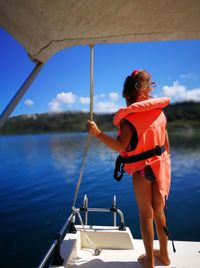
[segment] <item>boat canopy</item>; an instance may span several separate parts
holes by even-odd
[[[31,58],[37,62],[45,63],[53,54],[64,48],[77,45],[108,43],[119,43],[149,41],[200,39],[200,0],[147,0],[66,0],[22,0],[18,1],[14,0],[0,0],[0,25],[22,44]]]

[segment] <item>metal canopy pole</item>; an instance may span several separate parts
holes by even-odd
[[[15,108],[20,101],[21,99],[24,95],[41,69],[44,64],[39,62],[35,67],[28,77],[17,92],[10,102],[4,110],[0,116],[0,128],[3,126],[6,120]]]

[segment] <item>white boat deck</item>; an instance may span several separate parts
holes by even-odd
[[[61,246],[61,255],[65,260],[64,265],[55,267],[62,268],[73,268],[77,267],[84,268],[110,268],[133,267],[131,268],[143,267],[137,260],[138,256],[144,253],[143,240],[133,239],[129,228],[125,231],[117,231],[115,227],[95,226],[86,226],[87,233],[92,242],[96,245],[97,248],[102,248],[101,253],[97,256],[93,255],[94,251],[88,248],[87,240],[85,239],[85,235],[80,226],[77,226],[77,234],[67,234]],[[169,242],[169,252],[171,263],[168,267],[173,268],[200,268],[200,242],[175,241],[176,253],[173,252],[171,242]],[[165,266],[155,258],[155,265],[157,268]],[[154,241],[154,248],[158,248],[158,241]]]

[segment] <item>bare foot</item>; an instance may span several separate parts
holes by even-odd
[[[153,262],[147,259],[147,258],[146,254],[141,254],[143,255],[139,256],[138,261],[140,263],[146,268],[150,268],[154,267],[154,259]]]
[[[170,264],[170,260],[168,254],[162,254],[161,255],[160,250],[154,249],[153,252],[154,256],[165,265],[168,266]]]

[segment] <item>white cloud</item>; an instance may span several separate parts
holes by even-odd
[[[48,105],[49,109],[49,112],[62,112],[65,108],[76,109],[74,110],[84,111],[89,110],[84,107],[88,107],[86,105],[90,104],[90,98],[88,97],[82,97],[78,96],[71,92],[61,92],[56,95],[56,97],[51,100]],[[102,93],[94,97],[94,111],[98,113],[112,113],[116,112],[119,107],[121,106],[118,101],[119,97],[118,93],[116,92],[111,92],[107,94]]]
[[[117,111],[118,109],[117,105],[115,103],[111,102],[98,102],[96,103],[94,108],[95,112],[100,113],[113,113]]]
[[[81,104],[89,104],[90,102],[90,98],[88,97],[79,97],[79,100]]]
[[[168,96],[169,97],[173,97],[177,95],[179,95],[179,96],[183,94],[186,90],[185,86],[181,85],[180,85],[178,81],[175,81],[171,87],[170,86],[166,86],[166,85],[162,88],[164,95]]]
[[[61,112],[62,110],[62,105],[64,104],[68,104],[66,105],[70,106],[76,102],[77,98],[77,96],[71,92],[62,92],[57,94],[56,98],[52,99],[49,103],[48,105],[49,107],[49,111],[52,112]]]
[[[61,104],[58,100],[54,99],[50,101],[48,105],[49,107],[49,111],[54,113],[57,112],[61,112],[62,111],[61,106]]]
[[[66,104],[72,104],[76,102],[77,96],[71,92],[66,92],[68,93],[63,92],[62,93],[58,93],[56,99],[58,101],[61,103]]]
[[[175,81],[172,86],[167,86],[165,85],[162,89],[164,95],[169,97],[173,99],[172,100],[176,102],[185,101],[190,101],[199,102],[200,100],[200,88],[188,89],[187,90],[186,86],[182,85],[177,81]]]
[[[28,99],[24,101],[24,104],[29,107],[33,106],[34,104],[34,102],[30,99]]]
[[[186,73],[188,74],[180,74],[180,78],[186,79],[190,79],[192,76],[192,74],[190,73]]]
[[[110,92],[112,93],[109,93],[109,98],[113,101],[117,101],[119,96],[118,93],[114,92]]]

